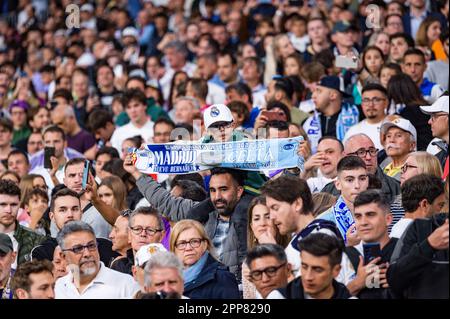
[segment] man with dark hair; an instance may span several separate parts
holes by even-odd
[[[0,120],[0,159],[5,167],[7,167],[7,158],[12,149],[13,126],[12,121],[7,118],[1,117]]]
[[[14,274],[15,268],[12,267],[15,262],[17,253],[15,252],[13,247],[13,243],[10,237],[6,234],[0,232],[0,300],[5,299],[13,299],[14,293],[11,286],[11,282]]]
[[[438,213],[441,212],[442,208],[445,203],[445,195],[444,184],[441,178],[427,174],[420,174],[405,181],[401,188],[401,195],[402,205],[405,211],[405,215],[394,225],[389,237],[400,238],[414,220],[420,218],[429,218]]]
[[[369,83],[362,88],[361,106],[365,119],[354,125],[347,131],[344,138],[344,142],[351,136],[361,133],[368,135],[374,143],[377,149],[384,149],[380,141],[380,131],[382,123],[386,116],[386,112],[390,102],[387,91],[381,84],[375,83]]]
[[[193,77],[193,78],[188,79],[186,82],[186,96],[194,98],[197,100],[201,110],[206,109],[209,105],[206,100],[208,95],[209,89],[207,81],[205,80],[206,79]],[[174,109],[176,106],[176,100],[174,103]]]
[[[298,241],[298,246],[300,250],[302,270],[302,275],[289,283],[285,288],[278,289],[269,295],[269,299],[350,299],[351,295],[345,285],[334,279],[338,277],[340,272],[344,246],[341,240],[328,234],[318,233],[314,233]]]
[[[389,60],[398,64],[402,62],[405,52],[410,48],[414,48],[414,40],[408,34],[404,33],[396,33],[390,36],[390,47]]]
[[[207,233],[211,238],[220,261],[230,268],[231,272],[239,279],[241,275],[241,266],[247,250],[246,244],[247,208],[253,196],[244,193],[244,179],[240,172],[231,169],[215,168],[211,170],[211,177],[209,187],[210,201],[205,201],[201,204],[207,206],[205,216],[192,216],[193,219],[202,219]],[[124,169],[133,176],[140,191],[152,206],[173,221],[178,221],[187,218],[191,210],[198,202],[182,198],[176,198],[150,177],[139,172],[133,164],[132,155],[128,154],[124,162]]]
[[[348,94],[341,90],[339,77],[335,76],[325,76],[320,81],[313,92],[312,99],[315,105],[315,111],[314,115],[306,120],[303,127],[310,140],[312,152],[315,153],[320,136],[334,136],[342,141],[347,131],[360,120],[360,111],[356,106],[343,101],[343,97],[348,97]]]
[[[392,221],[392,215],[389,208],[389,203],[381,192],[377,190],[368,190],[359,194],[354,201],[354,217],[356,229],[356,235],[360,238],[361,242],[353,247],[348,245],[345,250],[357,272],[355,279],[347,285],[352,295],[356,296],[361,299],[386,299],[390,298],[389,286],[386,280],[386,271],[389,266],[389,262],[397,242],[397,238],[390,238],[388,234],[388,227]],[[369,262],[365,263],[371,256],[364,256],[368,253],[364,247],[371,244],[375,245],[379,244],[380,254],[376,256]]]
[[[249,275],[250,281],[255,285],[257,292],[256,298],[267,298],[272,291],[283,287],[287,285],[289,276],[291,271],[291,266],[287,261],[287,257],[282,246],[275,244],[266,243],[257,245],[247,253],[245,261],[250,272]]]
[[[404,33],[404,29],[402,21],[402,17],[400,14],[392,13],[393,14],[388,14],[385,18],[385,26],[382,31],[386,33],[390,36],[394,34],[400,33]]]
[[[217,61],[217,72],[218,80],[214,81],[214,83],[219,84],[224,89],[229,86],[239,82],[239,78],[237,61],[234,55],[227,51],[226,52],[222,52],[218,54]],[[214,76],[213,80],[216,78]]]
[[[248,57],[243,60],[242,65],[242,76],[243,82],[249,86],[252,91],[252,97],[254,105],[258,105],[262,107],[266,105],[265,98],[266,89],[262,82],[263,67],[258,57]]]
[[[81,209],[80,196],[75,192],[67,188],[63,188],[55,193],[52,197],[49,210],[49,214],[51,221],[51,236],[32,249],[31,254],[32,260],[47,260],[52,261],[57,244],[56,237],[59,231],[68,223],[74,221],[81,221],[84,217]],[[108,265],[112,259],[119,255],[112,251],[112,245],[110,241],[104,238],[99,237],[97,240],[101,260]]]
[[[126,111],[130,119],[130,123],[120,127],[115,130],[111,138],[111,145],[118,150],[121,155],[122,150],[122,142],[126,139],[140,134],[144,139],[145,143],[149,141],[153,135],[153,128],[154,124],[146,113],[147,105],[146,97],[143,92],[137,89],[132,89],[124,93],[124,102]]]
[[[255,121],[258,116],[260,112],[260,105],[253,105],[253,101],[252,92],[250,88],[247,84],[241,82],[237,82],[226,87],[225,89],[227,102],[239,101],[244,103],[249,111],[250,112],[249,119],[242,124],[243,129],[254,128]]]
[[[303,55],[303,59],[305,63],[310,63],[313,59],[316,54],[330,47],[330,45],[327,34],[328,28],[326,22],[322,18],[318,17],[311,17],[307,23],[307,33],[311,40],[311,44],[307,46],[305,51]]]
[[[30,162],[31,169],[30,173],[40,175],[44,177],[47,184],[51,190],[56,185],[63,182],[64,170],[64,166],[68,160],[75,158],[83,158],[83,155],[75,150],[67,147],[67,143],[64,131],[59,126],[53,125],[46,128],[42,133],[45,147],[54,147],[55,149],[54,156],[51,157],[53,169],[49,170],[45,169],[44,166],[45,150],[40,151],[31,157]]]
[[[38,261],[37,259],[32,261],[23,263],[18,268],[15,273],[11,283],[11,287],[17,299],[54,299],[55,295],[54,291],[55,279],[53,273],[53,266],[51,262],[47,260]]]
[[[206,82],[207,88],[207,92],[204,99],[207,103],[202,103],[202,106],[208,104],[225,103],[225,92],[223,87],[218,85],[213,81],[213,77],[216,72],[217,68],[217,58],[215,54],[204,54],[197,57],[197,66],[196,75],[200,76]]]
[[[175,128],[175,124],[171,120],[164,117],[160,117],[154,124],[154,134],[152,139],[153,143],[161,144],[165,143],[169,143],[171,139],[171,134],[172,132]]]
[[[354,224],[354,219],[353,215],[354,211],[354,202],[357,195],[367,189],[368,187],[369,180],[365,163],[362,159],[356,156],[346,156],[339,161],[337,167],[337,179],[334,181],[336,188],[342,192],[335,205],[317,217],[318,218],[330,221],[336,224],[345,242],[347,242],[347,234]]]
[[[427,0],[409,0],[409,10],[407,10],[403,16],[403,24],[405,32],[411,36],[415,39],[420,26],[423,21],[428,17],[434,17],[438,19],[441,24],[441,28],[445,29],[447,18],[439,12],[430,12],[427,6]]]
[[[29,173],[30,165],[28,157],[23,151],[19,150],[15,150],[11,151],[7,159],[8,166],[8,170],[10,170],[15,172],[19,175],[20,179]]]
[[[289,136],[289,126],[287,122],[283,121],[270,121],[268,122],[267,122],[265,127],[267,130],[267,139],[271,139],[288,138]]]
[[[33,248],[45,240],[45,237],[40,235],[29,229],[19,224],[16,218],[18,212],[21,193],[20,189],[14,182],[7,180],[0,180],[0,232],[9,236],[13,244],[14,250],[17,255],[12,267],[14,269],[22,263],[30,259],[30,253]]]
[[[93,111],[88,118],[87,126],[98,142],[96,143],[99,145],[106,145],[110,140],[115,130],[115,127],[114,123],[113,118],[107,110],[99,109]]]
[[[294,276],[297,277],[301,275],[301,262],[300,255],[297,243],[302,238],[304,238],[315,232],[321,232],[341,238],[339,231],[335,224],[332,222],[321,219],[315,219],[313,213],[314,204],[312,200],[312,196],[306,181],[297,177],[284,175],[278,178],[269,180],[262,188],[262,195],[266,197],[266,202],[270,212],[270,216],[281,235],[293,234],[292,239],[285,250],[288,260],[291,265]],[[349,268],[349,262],[345,260],[338,280],[347,284],[354,274],[353,269]]]
[[[176,197],[182,197],[180,198],[190,199],[197,202],[200,202],[206,199],[207,194],[203,187],[202,187],[195,182],[190,180],[180,180],[172,184],[171,194]]]
[[[402,64],[401,64],[403,72],[411,77],[411,78],[416,84],[419,87],[424,98],[426,100],[431,104],[435,102],[442,94],[444,91],[438,84],[431,82],[426,78],[424,78],[424,74],[427,66],[424,53],[420,49],[412,48],[406,51],[403,57]]]
[[[95,171],[96,175],[100,180],[107,176],[104,175],[103,167],[105,164],[115,158],[120,158],[118,151],[115,148],[111,147],[105,146],[100,149],[97,152],[95,156]]]

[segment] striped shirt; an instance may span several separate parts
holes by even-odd
[[[220,218],[218,218],[218,222],[212,242],[218,256],[219,260],[222,260],[223,248],[223,244],[225,240],[227,237],[230,226],[230,222],[228,221],[223,220]]]
[[[391,223],[388,228],[389,233],[391,232],[392,228],[400,219],[404,217],[405,213],[405,211],[402,205],[402,200],[401,193],[394,198],[394,199],[390,206],[391,214],[392,212],[393,219]]]

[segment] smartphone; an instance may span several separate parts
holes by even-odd
[[[358,57],[355,56],[351,57],[340,55],[336,57],[335,62],[335,66],[339,68],[348,69],[357,69],[358,67]]]
[[[82,183],[82,189],[85,190],[89,179],[90,163],[90,161],[86,159],[83,172]]]
[[[45,147],[44,150],[44,168],[48,169],[52,169],[52,164],[50,158],[53,156],[55,156],[55,148],[53,147]]]
[[[380,244],[378,243],[365,243],[364,245],[363,243],[364,263],[366,265],[374,259],[378,257],[381,257],[381,251]]]
[[[265,110],[261,112],[261,116],[262,115],[266,117],[268,122],[273,121],[285,121],[287,120],[286,116],[283,112],[277,111],[269,111]]]

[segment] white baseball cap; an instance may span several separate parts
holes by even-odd
[[[140,248],[136,253],[135,258],[135,265],[141,267],[149,260],[152,258],[153,254],[157,253],[155,252],[167,251],[167,250],[162,244],[158,243],[154,243],[146,245],[145,245]]]
[[[402,118],[397,118],[392,121],[387,121],[382,124],[381,128],[381,132],[384,134],[392,127],[396,127],[401,129],[402,130],[410,133],[413,137],[416,142],[417,140],[417,132],[415,128],[409,120]]]
[[[87,4],[83,4],[80,8],[80,11],[84,11],[92,13],[94,12],[94,6],[90,3],[85,3]]]
[[[449,114],[449,97],[448,95],[446,96],[442,96],[437,99],[432,105],[428,106],[420,106],[421,110],[423,113],[431,115],[431,114],[441,112]]]
[[[137,39],[139,37],[139,33],[137,29],[133,27],[127,27],[123,29],[122,34],[122,38],[125,37],[129,36],[133,37]]]
[[[230,110],[226,105],[222,104],[213,104],[208,108],[204,111],[203,116],[205,128],[207,129],[213,124],[219,122],[232,122],[233,118],[232,114]]]

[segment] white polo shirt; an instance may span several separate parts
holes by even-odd
[[[97,275],[85,289],[82,293],[80,293],[73,282],[73,276],[71,271],[65,276],[57,280],[55,286],[55,298],[58,299],[128,299],[133,297],[133,296],[140,288],[137,282],[130,275],[119,272],[106,267],[101,261],[100,264],[100,269]]]
[[[117,149],[120,155],[122,155],[122,143],[125,139],[133,137],[139,135],[144,139],[144,143],[149,143],[153,135],[153,128],[154,124],[149,118],[145,125],[140,128],[137,127],[131,122],[123,126],[116,128],[112,136],[110,141],[113,147]]]

